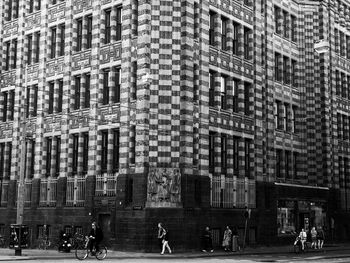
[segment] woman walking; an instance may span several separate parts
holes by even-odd
[[[225,251],[230,251],[230,247],[232,235],[232,232],[230,228],[228,227],[230,226],[226,226],[226,230],[225,230],[223,239],[222,246],[223,246]]]
[[[317,232],[315,228],[316,227],[312,227],[311,232],[311,242],[312,240],[311,248],[317,249]]]
[[[161,253],[162,255],[164,254],[166,249],[167,249],[170,254],[172,253],[171,249],[169,245],[169,232],[166,228],[161,225],[162,233],[161,235],[162,239],[162,249]]]

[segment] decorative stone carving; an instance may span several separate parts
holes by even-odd
[[[150,168],[148,177],[147,194],[147,205],[151,207],[177,207],[181,206],[181,176],[180,169],[176,168]]]

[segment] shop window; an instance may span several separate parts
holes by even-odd
[[[278,200],[277,217],[277,228],[278,234],[279,236],[284,235],[293,235],[296,233],[295,218],[295,203],[294,201],[282,200]]]

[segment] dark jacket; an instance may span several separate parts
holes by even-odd
[[[102,241],[103,237],[103,233],[101,229],[102,228],[96,227],[96,230],[92,229],[91,230],[89,234],[89,236],[91,236],[95,237],[95,241],[98,242]]]

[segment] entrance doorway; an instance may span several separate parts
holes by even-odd
[[[310,227],[310,213],[308,212],[300,212],[299,215],[299,232],[303,227],[305,231],[308,232]]]
[[[110,237],[111,239],[111,215],[109,214],[99,214],[98,217],[98,224],[102,230],[103,232],[104,237],[103,242],[104,243],[107,245],[109,245]]]

